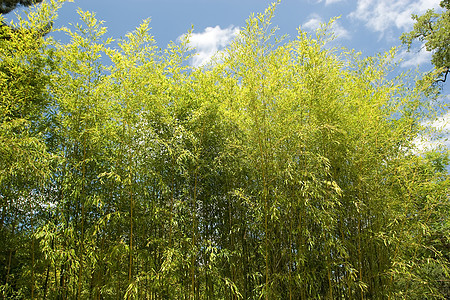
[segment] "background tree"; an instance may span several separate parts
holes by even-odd
[[[34,4],[42,2],[42,0],[1,0],[0,3],[0,14],[7,14],[13,10],[19,7],[27,7]]]
[[[431,9],[421,16],[413,15],[412,17],[415,22],[413,30],[401,36],[402,43],[407,45],[409,50],[414,40],[417,40],[424,44],[425,50],[432,52],[432,63],[436,70],[430,74],[433,80],[437,82],[445,82],[450,69],[450,0],[442,0],[440,4],[442,11],[438,13]]]

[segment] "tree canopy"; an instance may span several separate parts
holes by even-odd
[[[207,65],[196,69],[190,65],[189,37],[159,50],[146,21],[120,41],[105,38],[106,29],[93,13],[79,10],[80,21],[75,26],[60,29],[70,38],[66,44],[45,36],[30,52],[27,33],[13,32],[13,39],[1,41],[1,105],[0,150],[0,293],[4,299],[381,299],[444,299],[450,295],[448,248],[450,244],[448,155],[437,151],[416,156],[414,139],[424,131],[421,122],[433,105],[405,74],[395,75],[395,50],[369,57],[329,47],[331,20],[312,36],[299,28],[295,40],[282,39],[271,23],[277,4],[273,4],[263,13],[250,16],[236,39]],[[59,3],[45,0],[36,14],[29,14],[28,24],[46,24],[56,16]],[[12,76],[10,70],[24,76]]]
[[[432,52],[432,59],[431,63],[435,66],[435,72],[432,73],[433,80],[445,82],[450,69],[450,0],[444,0],[439,3],[443,11],[439,12],[435,12],[435,10],[431,9],[421,16],[417,15],[413,15],[412,17],[415,21],[414,27],[412,31],[403,34],[401,37],[402,42],[410,48],[414,40],[420,41],[424,46],[426,50]]]
[[[41,0],[1,0],[0,3],[0,14],[7,14],[18,7],[23,6],[23,7],[27,7],[33,4],[39,3],[43,1]]]

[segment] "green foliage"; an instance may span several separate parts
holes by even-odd
[[[431,62],[436,69],[426,77],[425,83],[445,82],[450,69],[450,53],[449,49],[450,33],[450,2],[447,0],[443,0],[440,4],[442,11],[438,13],[431,9],[421,16],[413,15],[412,17],[416,22],[412,31],[405,33],[401,36],[402,43],[407,45],[409,50],[414,40],[417,40],[424,44],[425,49],[433,53]]]
[[[4,122],[13,122],[6,112],[33,106],[25,117],[27,133],[39,141],[39,155],[26,154],[40,173],[20,182],[15,175],[30,166],[17,158],[14,167],[2,168],[2,233],[5,239],[0,258],[6,267],[0,289],[4,298],[93,299],[327,299],[443,298],[448,296],[448,195],[447,156],[434,151],[423,157],[413,155],[413,141],[421,131],[425,99],[419,90],[410,87],[404,75],[391,79],[395,50],[363,59],[359,54],[328,47],[330,22],[319,29],[315,38],[298,28],[298,37],[291,41],[279,36],[271,24],[275,3],[262,14],[251,16],[235,41],[215,61],[203,68],[189,67],[189,34],[181,43],[171,43],[166,50],[158,50],[146,21],[120,41],[105,38],[106,30],[92,13],[79,10],[80,22],[72,28],[61,28],[71,40],[65,45],[46,37],[34,57],[38,63],[39,86],[18,84],[8,93],[40,92],[10,108],[5,95]],[[52,2],[37,14],[51,16]],[[29,209],[21,210],[12,203],[28,203]],[[34,154],[24,143],[14,147]],[[19,138],[11,127],[4,133]]]

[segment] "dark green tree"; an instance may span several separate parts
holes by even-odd
[[[27,7],[34,4],[42,2],[42,0],[1,0],[0,3],[0,13],[3,14],[7,14],[13,10],[21,6],[26,7]]]

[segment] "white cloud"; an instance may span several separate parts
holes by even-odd
[[[431,60],[432,53],[428,51],[426,51],[425,47],[421,47],[419,51],[416,51],[412,49],[409,52],[406,50],[401,51],[398,56],[401,61],[401,62],[400,66],[404,68],[414,68],[419,66],[424,63],[429,64]]]
[[[207,27],[203,32],[199,33],[192,33],[190,40],[190,46],[196,48],[196,54],[193,58],[191,62],[193,66],[197,67],[205,64],[219,51],[225,47],[236,37],[239,32],[239,28],[233,26],[223,29],[219,26],[213,27]]]
[[[447,113],[433,121],[424,121],[422,124],[425,126],[437,131],[442,134],[442,138],[434,138],[430,135],[426,136],[421,136],[415,139],[414,142],[416,146],[419,153],[423,152],[427,150],[435,149],[439,147],[445,147],[450,149],[450,112]],[[450,96],[447,96],[449,99],[450,101]]]
[[[382,34],[394,28],[404,31],[411,30],[413,23],[411,16],[413,14],[423,14],[426,10],[439,7],[440,0],[362,0],[358,0],[356,10],[349,14],[351,18],[365,22],[365,25],[372,30]]]
[[[333,24],[332,29],[337,37],[340,38],[345,39],[349,39],[350,37],[350,33],[336,21]]]
[[[327,5],[335,3],[341,2],[344,0],[325,0],[325,6],[326,5]],[[324,2],[323,0],[319,0],[318,2],[321,3],[319,2]]]
[[[323,21],[320,16],[314,15],[310,17],[310,18],[308,21],[304,23],[302,27],[303,27],[308,30],[313,31],[317,30],[323,22]]]
[[[432,122],[427,123],[428,125],[433,127],[439,129],[446,131],[450,131],[450,112],[447,112],[445,115]]]
[[[306,29],[306,30],[313,31],[317,30],[320,26],[320,25],[324,23],[323,19],[318,15],[316,14],[312,14],[314,15],[311,15],[307,22],[306,22],[301,26]],[[345,39],[349,39],[350,38],[350,34],[344,27],[340,25],[340,24],[338,20],[333,23],[331,30],[333,31],[337,38]]]

